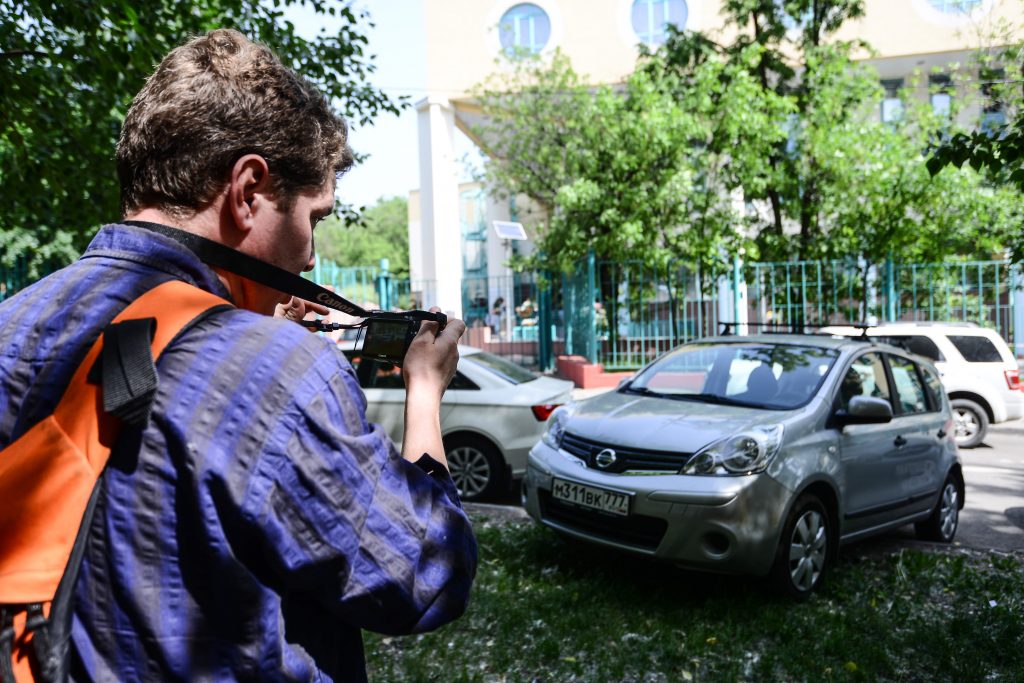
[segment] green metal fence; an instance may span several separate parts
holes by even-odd
[[[1010,342],[1013,336],[1015,277],[1020,269],[1011,267],[1007,262],[993,261],[966,261],[961,263],[893,265],[895,293],[893,320],[944,320],[967,321],[995,329]]]
[[[571,274],[517,273],[504,277],[464,277],[461,286],[463,316],[470,331],[470,343],[534,368],[551,369],[558,354],[580,355],[611,369],[634,369],[678,344],[721,332],[720,321],[744,321],[783,328],[857,322],[898,321],[966,321],[996,329],[1024,358],[1024,273],[1005,261],[967,261],[936,264],[870,263],[853,260],[736,264],[731,275],[712,279],[679,261],[657,270],[636,262],[598,261],[591,255]],[[386,259],[376,266],[345,268],[319,258],[310,278],[367,307],[397,310],[435,306],[439,301],[437,282],[394,277]],[[0,269],[0,301],[31,283],[23,261]]]
[[[870,263],[853,260],[777,262],[742,264],[737,260],[733,274],[713,279],[679,261],[657,270],[638,262],[599,261],[591,256],[572,274],[525,273],[496,277],[467,277],[462,280],[462,308],[472,344],[535,368],[551,369],[558,354],[580,355],[611,370],[635,369],[680,343],[722,332],[721,322],[747,322],[786,330],[834,324],[891,321],[964,321],[994,328],[1024,356],[1024,279],[1019,268],[1002,261],[970,261],[935,264]],[[382,267],[340,269],[325,262],[313,274],[314,279],[330,284],[354,300],[390,308],[424,307],[436,303],[436,283],[395,279]]]
[[[758,328],[796,329],[846,323],[876,323],[884,321],[964,321],[995,329],[1006,339],[1019,357],[1024,355],[1024,285],[1021,268],[1004,261],[969,261],[932,264],[871,263],[851,260],[735,264],[733,275],[711,280],[679,262],[658,273],[637,263],[600,262],[588,265],[574,276],[576,289],[589,282],[586,294],[573,293],[576,306],[592,301],[595,314],[588,317],[567,307],[576,321],[566,346],[610,369],[634,369],[677,344],[721,332],[720,321],[757,323]],[[575,339],[585,337],[588,324],[595,344],[575,343]]]
[[[592,306],[594,343],[587,354],[611,370],[636,368],[680,343],[715,333],[718,326],[718,300],[713,291],[715,284],[685,264],[675,262],[662,269],[650,268],[639,262],[604,262],[596,263],[594,269]]]
[[[822,325],[840,322],[862,321],[881,314],[879,303],[872,295],[872,288],[878,279],[877,269],[850,261],[835,261],[815,262],[797,261],[798,262],[753,263],[742,267],[741,280],[747,285],[749,306],[748,320],[764,324],[776,324],[783,328],[805,325]]]

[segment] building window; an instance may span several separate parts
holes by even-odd
[[[526,52],[532,54],[537,54],[547,45],[551,34],[551,22],[547,14],[537,5],[530,3],[521,3],[510,8],[502,17],[499,24],[499,37],[503,51],[510,57]]]
[[[949,74],[933,74],[929,76],[930,99],[933,112],[938,116],[947,118],[951,115],[952,103],[952,83]]]
[[[633,29],[642,42],[651,45],[664,44],[667,38],[667,26],[671,25],[681,30],[685,27],[688,14],[688,9],[685,0],[635,0],[632,6],[631,16]]]
[[[904,80],[901,78],[897,79],[883,79],[881,82],[885,94],[881,104],[881,117],[883,122],[890,123],[898,121],[902,118],[903,110],[903,103],[900,97],[900,91],[904,85]]]
[[[460,198],[460,217],[463,248],[463,268],[464,272],[475,274],[486,273],[487,266],[486,249],[486,242],[485,197],[483,191],[478,189],[462,191]]]
[[[981,6],[983,0],[928,0],[930,5],[941,12],[949,14],[962,13],[966,14]]]

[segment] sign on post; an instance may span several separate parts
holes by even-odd
[[[521,222],[501,221],[492,221],[496,233],[499,238],[506,240],[524,240],[528,239],[524,227]]]

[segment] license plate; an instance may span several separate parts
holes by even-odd
[[[552,498],[578,506],[622,516],[629,516],[629,498],[626,494],[558,479],[554,479],[552,483]]]

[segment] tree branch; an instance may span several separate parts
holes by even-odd
[[[24,57],[45,57],[49,56],[48,53],[32,50],[10,50],[6,51],[0,52],[0,59],[12,59]]]

